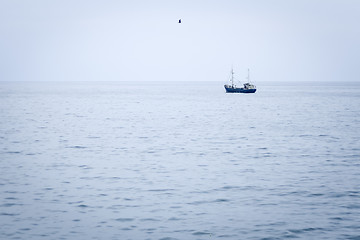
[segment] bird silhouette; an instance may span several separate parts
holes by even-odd
[[[181,23],[181,19],[179,19],[178,23]]]

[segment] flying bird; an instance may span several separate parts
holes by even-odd
[[[181,19],[179,19],[178,23],[181,23]]]

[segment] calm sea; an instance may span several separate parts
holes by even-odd
[[[260,83],[255,94],[226,94],[221,82],[177,82],[173,83],[153,82],[64,82],[60,83],[20,82],[14,83],[0,82],[0,239],[152,239],[156,240],[193,239],[360,239],[360,84],[304,83]]]

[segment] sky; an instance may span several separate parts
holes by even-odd
[[[232,67],[239,79],[245,78],[249,67],[253,81],[335,81],[339,82],[360,81],[360,0],[175,0],[133,0],[129,1],[113,0],[0,0],[0,81],[226,81]]]

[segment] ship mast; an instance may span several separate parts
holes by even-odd
[[[234,86],[233,79],[234,72],[232,67],[231,74],[231,78],[232,86]]]
[[[248,83],[250,83],[250,79],[249,68],[248,69],[248,76],[247,77]]]

